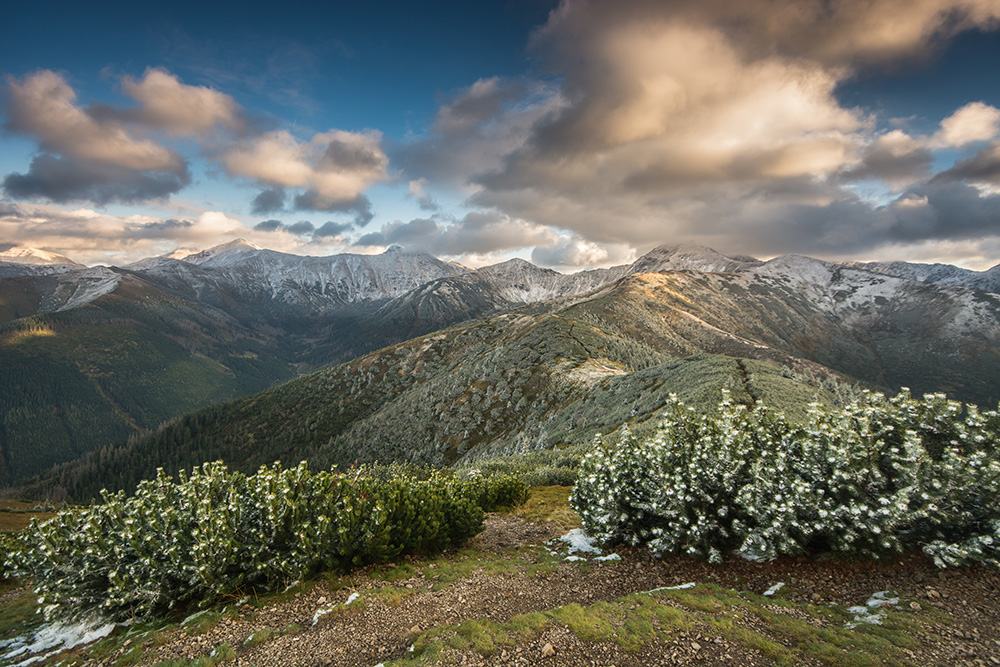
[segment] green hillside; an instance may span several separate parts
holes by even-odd
[[[837,402],[837,392],[850,390],[817,367],[773,353],[767,361],[697,351],[683,358],[659,351],[651,343],[671,334],[662,330],[642,340],[570,318],[579,312],[572,308],[558,313],[500,315],[408,341],[254,396],[195,412],[126,445],[109,446],[79,461],[59,468],[34,485],[34,493],[91,497],[102,487],[129,488],[161,467],[171,471],[218,458],[245,472],[279,459],[288,464],[304,458],[319,466],[398,461],[440,466],[588,441],[627,422],[637,426],[652,418],[674,392],[689,404],[706,408],[716,405],[724,387],[739,401],[777,406],[793,415],[802,414],[809,401]]]
[[[776,277],[679,271],[632,275],[596,293],[538,303],[519,310],[469,322],[403,342],[259,394],[189,414],[130,442],[111,445],[47,473],[20,493],[91,498],[102,487],[129,488],[161,467],[171,471],[218,459],[245,473],[276,460],[289,464],[305,459],[317,466],[399,461],[438,466],[474,463],[486,459],[586,442],[627,422],[636,429],[657,415],[671,393],[701,410],[715,406],[724,388],[738,401],[774,406],[796,420],[813,400],[836,405],[852,397],[856,385],[892,391],[906,385],[916,394],[944,390],[957,399],[989,406],[997,400],[1000,356],[995,337],[1000,304],[990,295],[915,283],[842,310],[836,307],[838,295],[805,293],[784,274]],[[215,346],[229,357],[204,355],[230,369],[237,356],[233,342]],[[981,323],[964,328],[944,326],[958,310]],[[216,375],[202,371],[203,385]]]
[[[125,276],[119,289],[82,308],[12,320],[0,325],[0,482],[9,482],[32,474],[111,442],[154,427],[167,420],[206,405],[259,391],[293,375],[287,353],[271,338],[254,333],[226,315],[162,293]]]

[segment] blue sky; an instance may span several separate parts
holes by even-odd
[[[177,3],[139,7],[132,3],[25,3],[5,10],[0,43],[3,96],[0,111],[0,242],[44,248],[85,262],[119,264],[182,247],[205,247],[240,236],[265,247],[296,253],[377,252],[394,243],[476,266],[518,255],[566,271],[625,262],[661,243],[701,243],[725,252],[770,256],[792,252],[825,258],[947,261],[982,269],[1000,262],[1000,87],[994,73],[1000,61],[1000,3],[996,0],[765,0],[498,1],[494,2],[244,3]]]

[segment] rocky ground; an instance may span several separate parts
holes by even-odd
[[[263,667],[307,666],[512,665],[592,666],[667,665],[1000,665],[1000,571],[988,568],[942,572],[918,552],[891,562],[788,558],[761,565],[733,558],[718,566],[682,557],[652,558],[643,550],[618,548],[611,554],[571,553],[569,545],[555,538],[567,533],[574,520],[562,497],[540,511],[537,505],[512,515],[489,515],[484,532],[460,550],[309,582],[263,600],[241,599],[189,618],[121,628],[104,641],[48,658],[43,664],[106,666],[209,667],[216,664]],[[14,589],[1,596],[0,608],[31,597]],[[871,597],[880,591],[891,604],[882,606]]]
[[[656,559],[639,550],[618,549],[621,560],[598,561],[593,553],[568,561],[566,543],[548,541],[566,531],[563,525],[530,522],[518,516],[489,516],[485,531],[464,550],[312,583],[261,604],[248,601],[171,626],[106,640],[106,653],[98,658],[92,649],[78,658],[84,665],[207,665],[219,663],[256,667],[344,665],[368,667],[385,664],[506,665],[866,665],[1000,665],[1000,572],[993,570],[940,571],[918,553],[892,563],[852,562],[830,559],[784,559],[764,565],[731,559],[719,567],[681,557]],[[885,608],[881,626],[855,619],[858,610],[879,590],[898,600]],[[770,597],[761,595],[779,583],[785,584]]]

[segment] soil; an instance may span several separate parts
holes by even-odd
[[[640,549],[617,548],[621,561],[579,563],[556,560],[540,545],[566,531],[551,523],[532,523],[515,516],[490,515],[484,531],[468,546],[486,553],[483,562],[516,564],[505,571],[475,566],[452,582],[440,578],[447,560],[412,560],[402,576],[388,577],[386,570],[373,568],[339,579],[321,580],[293,597],[268,601],[262,608],[246,605],[225,616],[206,632],[192,637],[179,627],[163,632],[153,641],[147,641],[140,666],[209,655],[212,648],[228,642],[237,656],[226,665],[268,667],[341,665],[367,667],[406,657],[416,638],[437,627],[477,619],[502,623],[524,612],[543,611],[574,603],[585,606],[639,592],[693,582],[760,594],[779,582],[785,583],[780,595],[795,605],[766,605],[773,613],[802,616],[812,623],[821,623],[804,611],[811,605],[863,605],[876,591],[891,591],[900,598],[899,610],[920,623],[913,649],[900,649],[896,664],[933,665],[1000,665],[1000,569],[982,568],[957,571],[940,571],[920,553],[906,555],[891,563],[826,559],[787,558],[763,564],[731,559],[718,566],[683,557],[654,558]],[[748,643],[728,640],[698,621],[698,614],[685,609],[695,621],[689,628],[670,632],[668,640],[650,642],[631,653],[614,641],[583,640],[562,624],[551,624],[541,634],[520,645],[499,646],[491,655],[446,645],[432,664],[589,666],[594,665],[771,665],[774,659]],[[108,657],[83,663],[89,665],[115,665],[131,647],[127,645]],[[252,634],[267,629],[276,634],[257,645],[246,644]],[[531,574],[527,566],[549,557],[550,567]],[[740,622],[752,627],[760,618],[750,613]],[[802,664],[829,664],[818,659],[803,658]],[[359,602],[345,605],[355,593]]]

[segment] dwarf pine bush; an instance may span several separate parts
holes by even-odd
[[[717,415],[698,414],[673,398],[653,435],[641,441],[627,432],[615,448],[599,443],[584,460],[570,501],[589,533],[607,543],[644,544],[655,553],[684,553],[718,562],[724,553],[734,552],[759,561],[782,555],[825,551],[878,557],[919,545],[941,568],[978,562],[1000,566],[1000,459],[997,451],[1000,415],[950,401],[940,393],[915,400],[905,390],[893,398],[870,392],[841,410],[812,405],[805,424],[795,425],[770,409],[733,404],[725,393]]]
[[[34,523],[19,536],[19,559],[9,559],[15,573],[32,577],[42,605],[67,616],[96,611],[111,618],[124,619],[206,604],[219,596],[244,591],[267,592],[322,570],[346,569],[416,551],[434,549],[465,540],[482,530],[483,512],[524,501],[528,491],[523,483],[506,477],[484,478],[431,473],[422,477],[376,475],[364,468],[344,474],[333,471],[311,473],[304,462],[292,469],[263,467],[250,477],[231,472],[219,461],[180,475],[176,482],[160,470],[156,479],[141,482],[134,495],[106,494],[102,503],[86,509],[64,512],[42,525]]]

